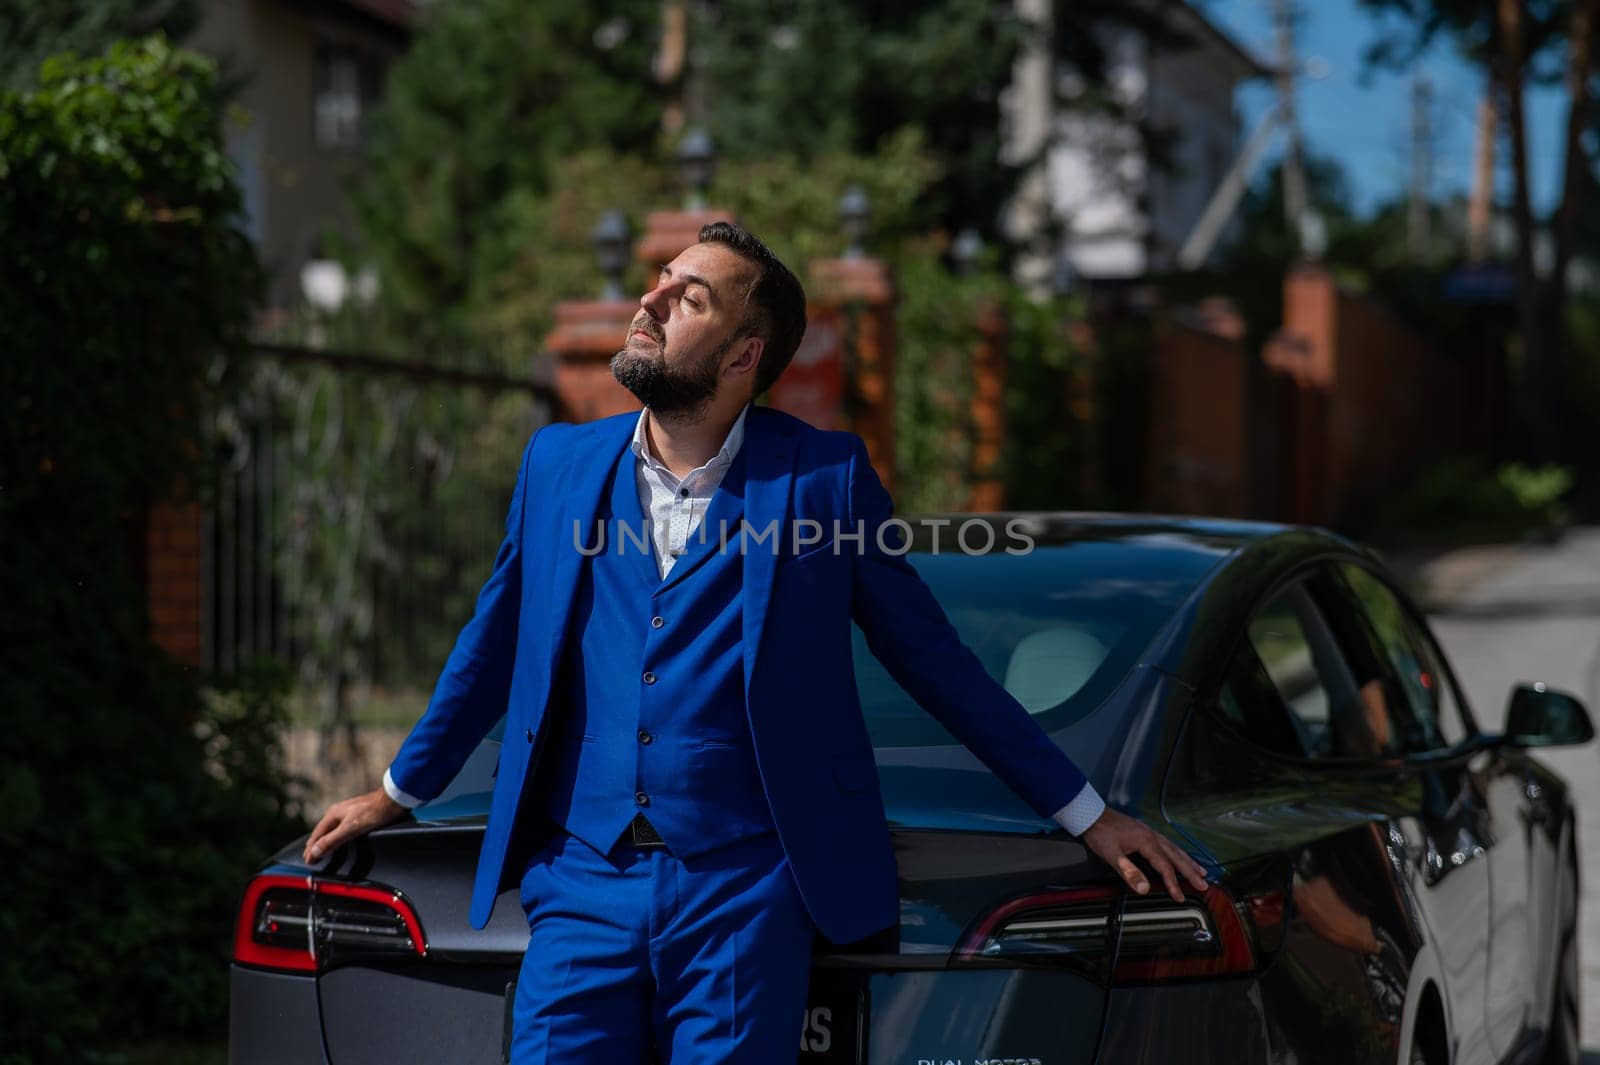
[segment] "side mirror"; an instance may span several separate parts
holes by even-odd
[[[1595,730],[1586,709],[1578,699],[1568,694],[1549,689],[1542,683],[1518,685],[1512,692],[1507,711],[1504,742],[1515,747],[1540,747],[1573,746],[1587,742],[1595,736]]]

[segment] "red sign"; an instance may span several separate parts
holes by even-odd
[[[769,405],[795,416],[820,429],[842,428],[844,320],[837,308],[815,306],[808,315],[807,329],[792,361],[769,391]]]

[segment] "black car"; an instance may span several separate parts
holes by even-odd
[[[882,1065],[1156,1063],[1388,1065],[1578,1060],[1577,873],[1574,815],[1566,785],[1528,749],[1587,741],[1593,728],[1577,700],[1534,684],[1512,687],[1503,730],[1484,732],[1423,619],[1371,552],[1320,529],[1123,515],[988,515],[994,535],[962,538],[997,545],[980,555],[923,541],[911,557],[970,646],[1085,771],[1106,800],[1166,833],[1206,865],[1212,887],[1178,904],[1158,891],[1138,897],[1080,844],[1031,810],[888,679],[857,634],[858,687],[874,742],[903,898],[899,927],[861,944],[817,944],[809,1008],[795,1029],[802,1062]],[[499,745],[491,735],[441,798],[308,869],[290,844],[248,885],[239,915],[232,979],[231,1060],[235,1063],[485,1063],[503,1061],[512,988],[529,935],[518,905],[501,904],[484,932],[469,928],[466,907]]]

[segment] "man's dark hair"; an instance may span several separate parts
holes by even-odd
[[[765,392],[778,378],[791,361],[806,329],[806,302],[802,285],[793,273],[759,238],[733,222],[719,221],[704,225],[698,232],[698,242],[722,244],[756,267],[757,274],[745,294],[746,311],[739,328],[763,338],[763,352],[756,370],[755,396]]]

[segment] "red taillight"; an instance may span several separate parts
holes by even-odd
[[[387,888],[322,880],[302,875],[261,875],[250,881],[240,908],[235,938],[234,959],[238,963],[287,971],[313,972],[326,967],[332,959],[362,956],[426,955],[426,942],[415,911],[399,892]]]
[[[1029,956],[1084,957],[1101,956],[1107,948],[1112,904],[1117,892],[1105,886],[1035,893],[1010,900],[986,915],[956,950],[958,960]]]
[[[1125,900],[1121,935],[1114,978],[1119,983],[1155,982],[1205,976],[1235,975],[1253,971],[1257,965],[1251,938],[1232,899],[1221,887],[1213,886],[1197,898],[1188,895],[1181,905],[1166,897],[1130,896]]]
[[[1213,886],[1178,903],[1164,894],[1132,895],[1112,887],[1081,888],[1034,893],[1010,900],[984,916],[955,952],[955,961],[1060,961],[1103,969],[1115,957],[1114,983],[1141,983],[1249,973],[1281,942],[1285,898],[1281,889],[1248,895],[1237,901],[1224,888]]]

